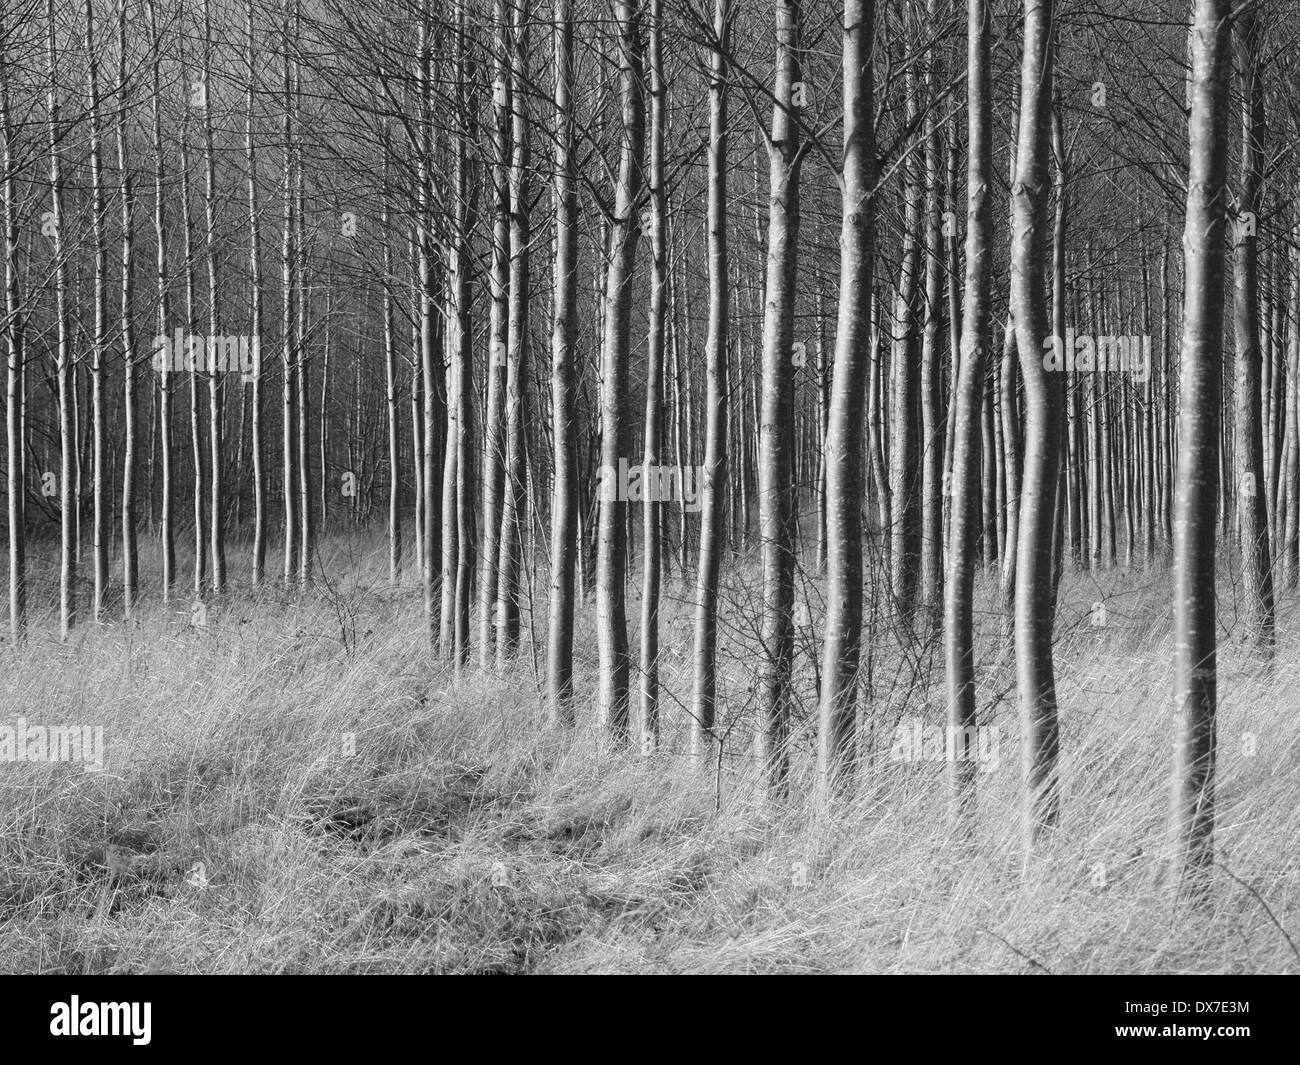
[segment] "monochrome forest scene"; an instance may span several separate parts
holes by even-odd
[[[0,0],[0,206],[4,395],[0,669],[0,972],[16,974],[841,974],[1300,974],[1300,0],[574,0]],[[73,999],[50,1033],[91,1036]]]

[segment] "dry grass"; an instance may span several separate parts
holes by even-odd
[[[926,658],[925,684],[890,687],[899,656],[877,637],[872,736],[857,801],[831,824],[818,823],[802,801],[780,811],[761,805],[743,748],[746,656],[740,634],[727,668],[736,730],[718,782],[680,757],[683,714],[667,708],[667,749],[650,759],[604,749],[588,724],[594,664],[589,627],[580,634],[579,729],[570,737],[545,733],[527,644],[518,674],[503,680],[472,673],[459,687],[423,648],[418,594],[380,581],[382,552],[338,542],[328,568],[355,576],[306,600],[236,597],[194,630],[187,603],[148,606],[135,625],[85,626],[61,646],[43,616],[23,649],[5,648],[0,722],[103,725],[107,744],[106,770],[87,774],[78,765],[0,764],[0,966],[9,971],[97,972],[1300,972],[1300,730],[1294,710],[1300,655],[1289,613],[1273,676],[1246,673],[1230,649],[1222,662],[1219,867],[1212,906],[1199,912],[1171,908],[1159,861],[1170,747],[1169,595],[1164,575],[1129,595],[1110,594],[1105,629],[1087,624],[1088,605],[1102,594],[1089,578],[1067,577],[1058,650],[1063,718],[1064,821],[1056,837],[1026,865],[1018,839],[1019,755],[1006,667],[982,638],[985,720],[1000,727],[999,768],[980,775],[979,830],[966,841],[950,836],[941,766],[897,764],[888,758],[893,721],[942,715],[941,672]],[[680,696],[686,691],[686,628],[668,607],[665,676]],[[800,736],[796,789],[802,795],[808,772],[806,732]],[[1114,577],[1115,589],[1147,581]]]

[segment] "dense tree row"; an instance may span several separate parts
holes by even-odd
[[[507,670],[520,649],[528,575],[550,576],[544,698],[553,725],[575,722],[574,620],[578,602],[594,600],[599,665],[594,718],[613,740],[652,754],[662,738],[660,599],[673,586],[694,604],[692,685],[683,693],[692,757],[711,763],[724,732],[720,645],[748,611],[757,646],[751,735],[762,778],[775,801],[790,789],[800,685],[813,678],[818,801],[830,806],[853,785],[871,639],[917,646],[943,634],[949,726],[959,738],[978,725],[972,597],[981,568],[997,583],[1018,673],[1029,847],[1060,818],[1053,637],[1064,571],[1173,564],[1179,718],[1173,828],[1186,871],[1212,863],[1217,547],[1240,576],[1243,638],[1266,661],[1274,641],[1275,596],[1300,582],[1300,246],[1296,4],[1192,0],[1190,14],[1147,2],[1105,19],[1069,4],[758,0],[358,0],[5,0],[1,54],[10,633],[20,643],[29,623],[28,540],[59,545],[57,616],[64,637],[80,622],[87,564],[92,619],[129,618],[144,597],[217,599],[245,586],[308,586],[319,572],[318,539],[337,525],[387,519],[391,582],[414,574],[422,587],[429,642],[455,669]],[[798,601],[808,579],[823,589],[818,648],[805,645]],[[954,758],[950,786],[958,821],[973,815],[976,777]],[[758,566],[752,603],[725,603],[723,574]],[[629,641],[628,588],[640,586],[639,644]],[[140,539],[158,541],[158,573],[141,573]]]

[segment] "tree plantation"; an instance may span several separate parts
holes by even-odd
[[[1300,734],[1293,711],[1300,647],[1300,0],[1114,0],[1098,9],[1059,0],[0,0],[0,113],[8,624],[0,712],[0,957],[4,968],[52,972],[1300,972]]]

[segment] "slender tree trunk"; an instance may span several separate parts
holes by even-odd
[[[307,343],[311,287],[305,286],[307,245],[305,234],[305,169],[299,161],[294,174],[295,223],[297,230],[295,244],[299,290],[297,309],[295,377],[297,414],[298,524],[299,533],[298,584],[305,589],[312,583],[315,532],[310,440],[311,414],[309,369]]]
[[[1265,104],[1257,13],[1251,6],[1235,14],[1233,24],[1242,88],[1242,143],[1240,209],[1234,235],[1234,287],[1233,316],[1236,356],[1236,401],[1234,425],[1234,450],[1242,581],[1242,637],[1254,651],[1268,658],[1273,652],[1275,624],[1274,596],[1269,537],[1261,414],[1258,249],[1257,230],[1264,162]]]
[[[156,250],[156,279],[158,302],[158,338],[166,338],[169,334],[171,304],[165,191],[167,186],[166,165],[162,135],[162,98],[161,83],[162,37],[158,22],[155,0],[148,0],[148,18],[153,51],[151,62],[152,128],[154,162],[154,231]],[[171,404],[172,400],[172,374],[176,353],[168,360],[166,346],[156,352],[160,357],[158,370],[158,446],[161,457],[160,533],[162,561],[162,599],[165,604],[170,600],[175,580],[174,477]]]
[[[530,162],[527,117],[527,76],[526,72],[528,11],[526,0],[516,0],[511,25],[512,149],[509,177],[510,209],[510,285],[507,330],[507,359],[505,389],[505,440],[503,500],[497,564],[498,576],[496,612],[497,668],[501,670],[516,653],[519,644],[523,521],[526,515],[525,438],[527,419],[527,373],[531,230],[529,212],[531,193],[528,177]]]
[[[1287,400],[1284,463],[1284,482],[1286,487],[1284,532],[1282,538],[1282,571],[1284,588],[1292,592],[1300,583],[1300,493],[1297,489],[1300,484],[1300,242],[1296,242],[1289,253],[1291,316],[1290,343],[1288,359]],[[1300,239],[1300,224],[1292,232]]]
[[[880,341],[881,300],[879,294],[873,291],[871,303],[870,356],[871,360],[868,384],[868,439],[872,476],[877,499],[879,535],[881,539],[880,556],[885,559],[891,558],[892,502],[888,462],[885,445],[884,396],[888,379],[884,349]]]
[[[1053,75],[1053,0],[1027,0],[1024,19],[1024,50],[1021,71],[1021,99],[1016,174],[1012,189],[1011,297],[1026,398],[1025,463],[1018,533],[1015,635],[1017,675],[1024,748],[1025,841],[1032,846],[1059,818],[1058,731],[1052,640],[1054,626],[1052,564],[1055,505],[1059,467],[1064,374],[1048,371],[1043,363],[1044,341],[1049,335],[1048,305],[1043,283],[1047,246],[1047,206],[1050,187],[1049,148]]]
[[[297,341],[293,335],[296,321],[297,252],[295,241],[297,222],[294,189],[295,153],[294,66],[290,57],[291,24],[287,6],[281,30],[284,53],[282,122],[283,136],[283,191],[281,257],[282,302],[281,307],[282,390],[281,400],[282,430],[282,489],[284,521],[283,583],[287,587],[293,584],[297,570],[297,500],[295,488],[297,478],[296,459],[296,385],[295,378]]]
[[[1171,800],[1172,867],[1178,884],[1198,890],[1207,885],[1213,866],[1217,678],[1216,673],[1215,533],[1222,372],[1224,248],[1227,203],[1226,166],[1229,150],[1230,3],[1226,0],[1193,0],[1190,39],[1189,133],[1190,145],[1184,249],[1183,343],[1180,364],[1177,483],[1174,520],[1175,751]]]
[[[121,184],[121,240],[120,337],[124,373],[123,415],[125,444],[122,457],[122,556],[124,617],[130,618],[136,602],[138,577],[136,487],[136,460],[138,444],[137,411],[137,373],[133,310],[134,276],[134,192],[129,161],[128,118],[130,104],[129,57],[127,41],[128,7],[126,0],[119,0],[118,17],[118,104],[120,110],[117,127],[118,164]]]
[[[944,624],[949,734],[960,737],[963,755],[978,721],[975,694],[972,600],[975,571],[975,550],[980,520],[978,492],[981,390],[989,354],[991,310],[990,289],[992,231],[991,192],[993,183],[990,42],[992,15],[988,0],[969,0],[967,11],[968,130],[966,264],[959,377],[953,388],[955,415],[950,543]],[[967,758],[953,758],[948,764],[951,801],[960,825],[967,828],[975,797],[974,762]]]
[[[814,459],[816,472],[814,491],[816,506],[815,572],[820,575],[825,573],[827,561],[827,543],[826,452],[831,386],[831,369],[828,363],[825,332],[824,279],[819,276],[816,280],[815,315],[816,341],[816,434]],[[868,289],[867,307],[864,313],[867,323],[866,335],[869,343],[870,298]],[[865,403],[859,417],[865,416]]]
[[[6,421],[7,462],[10,633],[13,644],[18,645],[25,639],[27,628],[26,532],[25,526],[23,460],[25,437],[23,430],[24,366],[24,328],[19,251],[18,207],[14,177],[17,167],[14,151],[14,131],[10,106],[10,58],[5,47],[0,45],[0,130],[4,143],[0,164],[3,168],[3,181],[0,185],[0,206],[3,210],[5,329],[7,360]]]
[[[1066,309],[1065,243],[1068,211],[1067,176],[1068,161],[1065,152],[1062,120],[1059,104],[1053,100],[1050,142],[1054,162],[1053,183],[1054,201],[1052,239],[1051,322],[1051,336],[1064,345],[1066,334]],[[1064,570],[1064,549],[1068,511],[1069,484],[1067,475],[1068,449],[1067,430],[1069,418],[1069,375],[1063,370],[1057,374],[1058,418],[1064,421],[1057,436],[1061,459],[1058,464],[1052,556],[1051,588],[1049,609],[1051,617],[1055,617],[1060,583]]]
[[[206,475],[203,446],[202,407],[200,400],[200,382],[201,366],[206,362],[206,346],[199,338],[186,343],[185,367],[189,372],[189,403],[192,480],[193,547],[194,555],[192,592],[195,599],[203,597],[207,573],[207,557],[205,528],[206,500]],[[194,236],[192,223],[189,136],[190,112],[196,92],[204,91],[190,80],[184,58],[182,40],[182,82],[190,94],[182,117],[180,137],[180,210],[182,221],[182,255],[184,266],[185,308],[185,335],[193,339],[197,320]]]
[[[643,182],[642,146],[645,126],[641,42],[642,0],[615,0],[615,17],[619,29],[622,115],[621,156],[611,226],[610,258],[606,281],[601,393],[601,464],[602,482],[597,549],[596,611],[599,670],[597,722],[618,744],[627,741],[629,705],[629,654],[626,627],[625,580],[627,557],[626,516],[627,502],[616,483],[620,462],[627,463],[629,439],[626,415],[633,269],[640,230],[638,208]]]
[[[862,424],[866,380],[869,372],[870,297],[872,289],[874,222],[875,146],[871,56],[875,26],[875,0],[846,0],[843,11],[844,140],[842,181],[841,265],[836,343],[826,439],[827,615],[823,645],[818,723],[817,781],[822,805],[846,788],[853,766],[863,602],[862,502],[865,481]]]
[[[928,621],[937,629],[943,607],[942,510],[942,485],[946,426],[941,418],[941,375],[939,361],[943,271],[941,218],[940,137],[938,120],[931,109],[926,115],[923,165],[925,188],[923,225],[925,273],[922,307],[924,312],[919,375],[921,426],[920,482],[919,599]],[[924,81],[927,106],[933,109],[937,82],[937,50],[932,50],[926,60]],[[939,24],[937,0],[927,0],[927,25]]]
[[[643,490],[643,539],[644,543],[640,659],[640,722],[642,754],[651,754],[659,742],[659,603],[662,568],[661,503],[656,488],[664,482],[657,474],[662,457],[664,333],[667,276],[666,239],[667,196],[664,159],[667,130],[667,103],[662,50],[663,26],[662,0],[648,0],[649,135],[649,174],[651,267],[644,436],[642,458],[644,483],[650,490]]]
[[[511,81],[507,64],[510,35],[506,0],[495,0],[493,17],[495,50],[493,113],[492,222],[492,259],[489,281],[491,299],[482,461],[483,529],[479,587],[479,667],[487,671],[494,663],[494,634],[498,575],[497,558],[504,485],[504,413],[510,256],[510,183]]]
[[[108,587],[109,507],[107,481],[107,434],[104,389],[106,348],[108,341],[107,276],[107,243],[104,227],[106,212],[101,145],[101,106],[93,0],[84,0],[84,43],[88,60],[89,138],[89,160],[92,206],[92,238],[94,255],[93,308],[93,330],[91,347],[92,483],[94,587],[92,605],[93,618],[97,623],[102,619]]]
[[[771,136],[769,140],[769,210],[762,366],[762,400],[759,454],[759,492],[762,581],[761,656],[758,673],[758,719],[754,748],[770,797],[782,799],[787,795],[789,770],[790,688],[794,649],[795,488],[793,478],[793,346],[795,292],[800,215],[799,183],[802,158],[796,96],[802,97],[801,47],[801,0],[776,0],[776,45],[774,104]]]
[[[477,215],[478,187],[470,166],[465,141],[457,137],[455,188],[458,215],[457,244],[452,275],[455,317],[454,322],[456,393],[456,455],[455,501],[457,558],[453,584],[454,591],[453,654],[457,669],[462,671],[469,659],[470,600],[475,560],[473,430],[474,396],[472,352],[473,272],[472,238]],[[456,39],[457,88],[458,105],[463,115],[472,116],[476,109],[469,58],[466,54],[467,13],[463,6],[457,14]],[[477,126],[470,117],[466,121],[468,141],[476,138]]]
[[[419,155],[417,240],[419,287],[418,293],[423,411],[421,470],[423,503],[422,574],[426,621],[431,646],[436,646],[438,639],[438,615],[436,610],[441,542],[441,501],[438,487],[436,406],[438,398],[435,328],[435,275],[431,229],[433,220],[432,69],[432,46],[430,20],[426,6],[422,20],[420,51],[420,128],[416,147]]]
[[[728,479],[726,429],[728,418],[728,396],[725,385],[729,335],[730,295],[728,285],[727,175],[729,85],[727,64],[733,20],[731,0],[715,0],[709,61],[709,123],[707,219],[709,302],[705,360],[706,387],[705,406],[706,425],[702,473],[701,510],[693,652],[693,683],[691,709],[691,753],[698,762],[710,762],[715,737],[717,681],[717,605],[724,526],[725,485]]]
[[[381,216],[383,278],[381,297],[382,327],[385,367],[388,460],[389,470],[388,499],[389,582],[394,587],[400,584],[402,568],[401,470],[401,440],[400,409],[393,299],[390,284],[394,275],[392,251],[389,236],[392,219],[391,203],[386,193],[382,202]],[[383,168],[383,185],[387,190],[390,165],[388,143],[385,137]]]
[[[254,504],[254,537],[251,580],[254,588],[260,588],[265,578],[267,511],[264,450],[261,341],[264,325],[263,316],[260,215],[254,118],[254,84],[250,77],[245,101],[246,113],[245,145],[248,174],[250,319],[252,356],[251,440]],[[248,0],[246,13],[248,62],[250,71],[257,69],[253,0]]]
[[[920,497],[921,483],[917,417],[920,377],[918,336],[916,330],[918,281],[923,194],[922,169],[910,151],[903,165],[904,204],[901,261],[892,322],[891,359],[893,376],[891,458],[892,527],[890,541],[890,575],[892,606],[903,628],[910,627],[916,606],[920,556]],[[910,67],[905,79],[906,111],[909,124],[917,122],[920,112],[916,79]]]
[[[1017,579],[1018,530],[1020,522],[1022,485],[1022,452],[1020,434],[1020,418],[1016,403],[1017,389],[1017,335],[1014,318],[1009,314],[1005,326],[999,376],[997,413],[998,463],[1002,469],[997,483],[1001,486],[1001,505],[998,510],[1001,546],[1000,578],[1003,608],[1004,635],[1010,641],[1014,635],[1015,592]]]
[[[554,728],[574,724],[572,676],[575,568],[577,547],[577,416],[575,386],[575,343],[577,324],[577,284],[576,269],[578,206],[573,159],[574,117],[572,101],[573,75],[573,33],[572,0],[554,0],[555,43],[554,68],[555,161],[552,189],[556,220],[551,356],[553,475],[551,517],[551,581],[548,630],[546,692],[548,719]]]
[[[203,127],[203,145],[205,180],[205,251],[209,295],[208,312],[207,375],[209,398],[210,491],[211,587],[214,595],[222,596],[226,588],[224,471],[224,383],[221,370],[216,363],[221,335],[220,293],[217,250],[216,183],[212,112],[214,101],[211,12],[209,0],[204,0],[203,12],[204,28],[202,77],[204,86]]]

